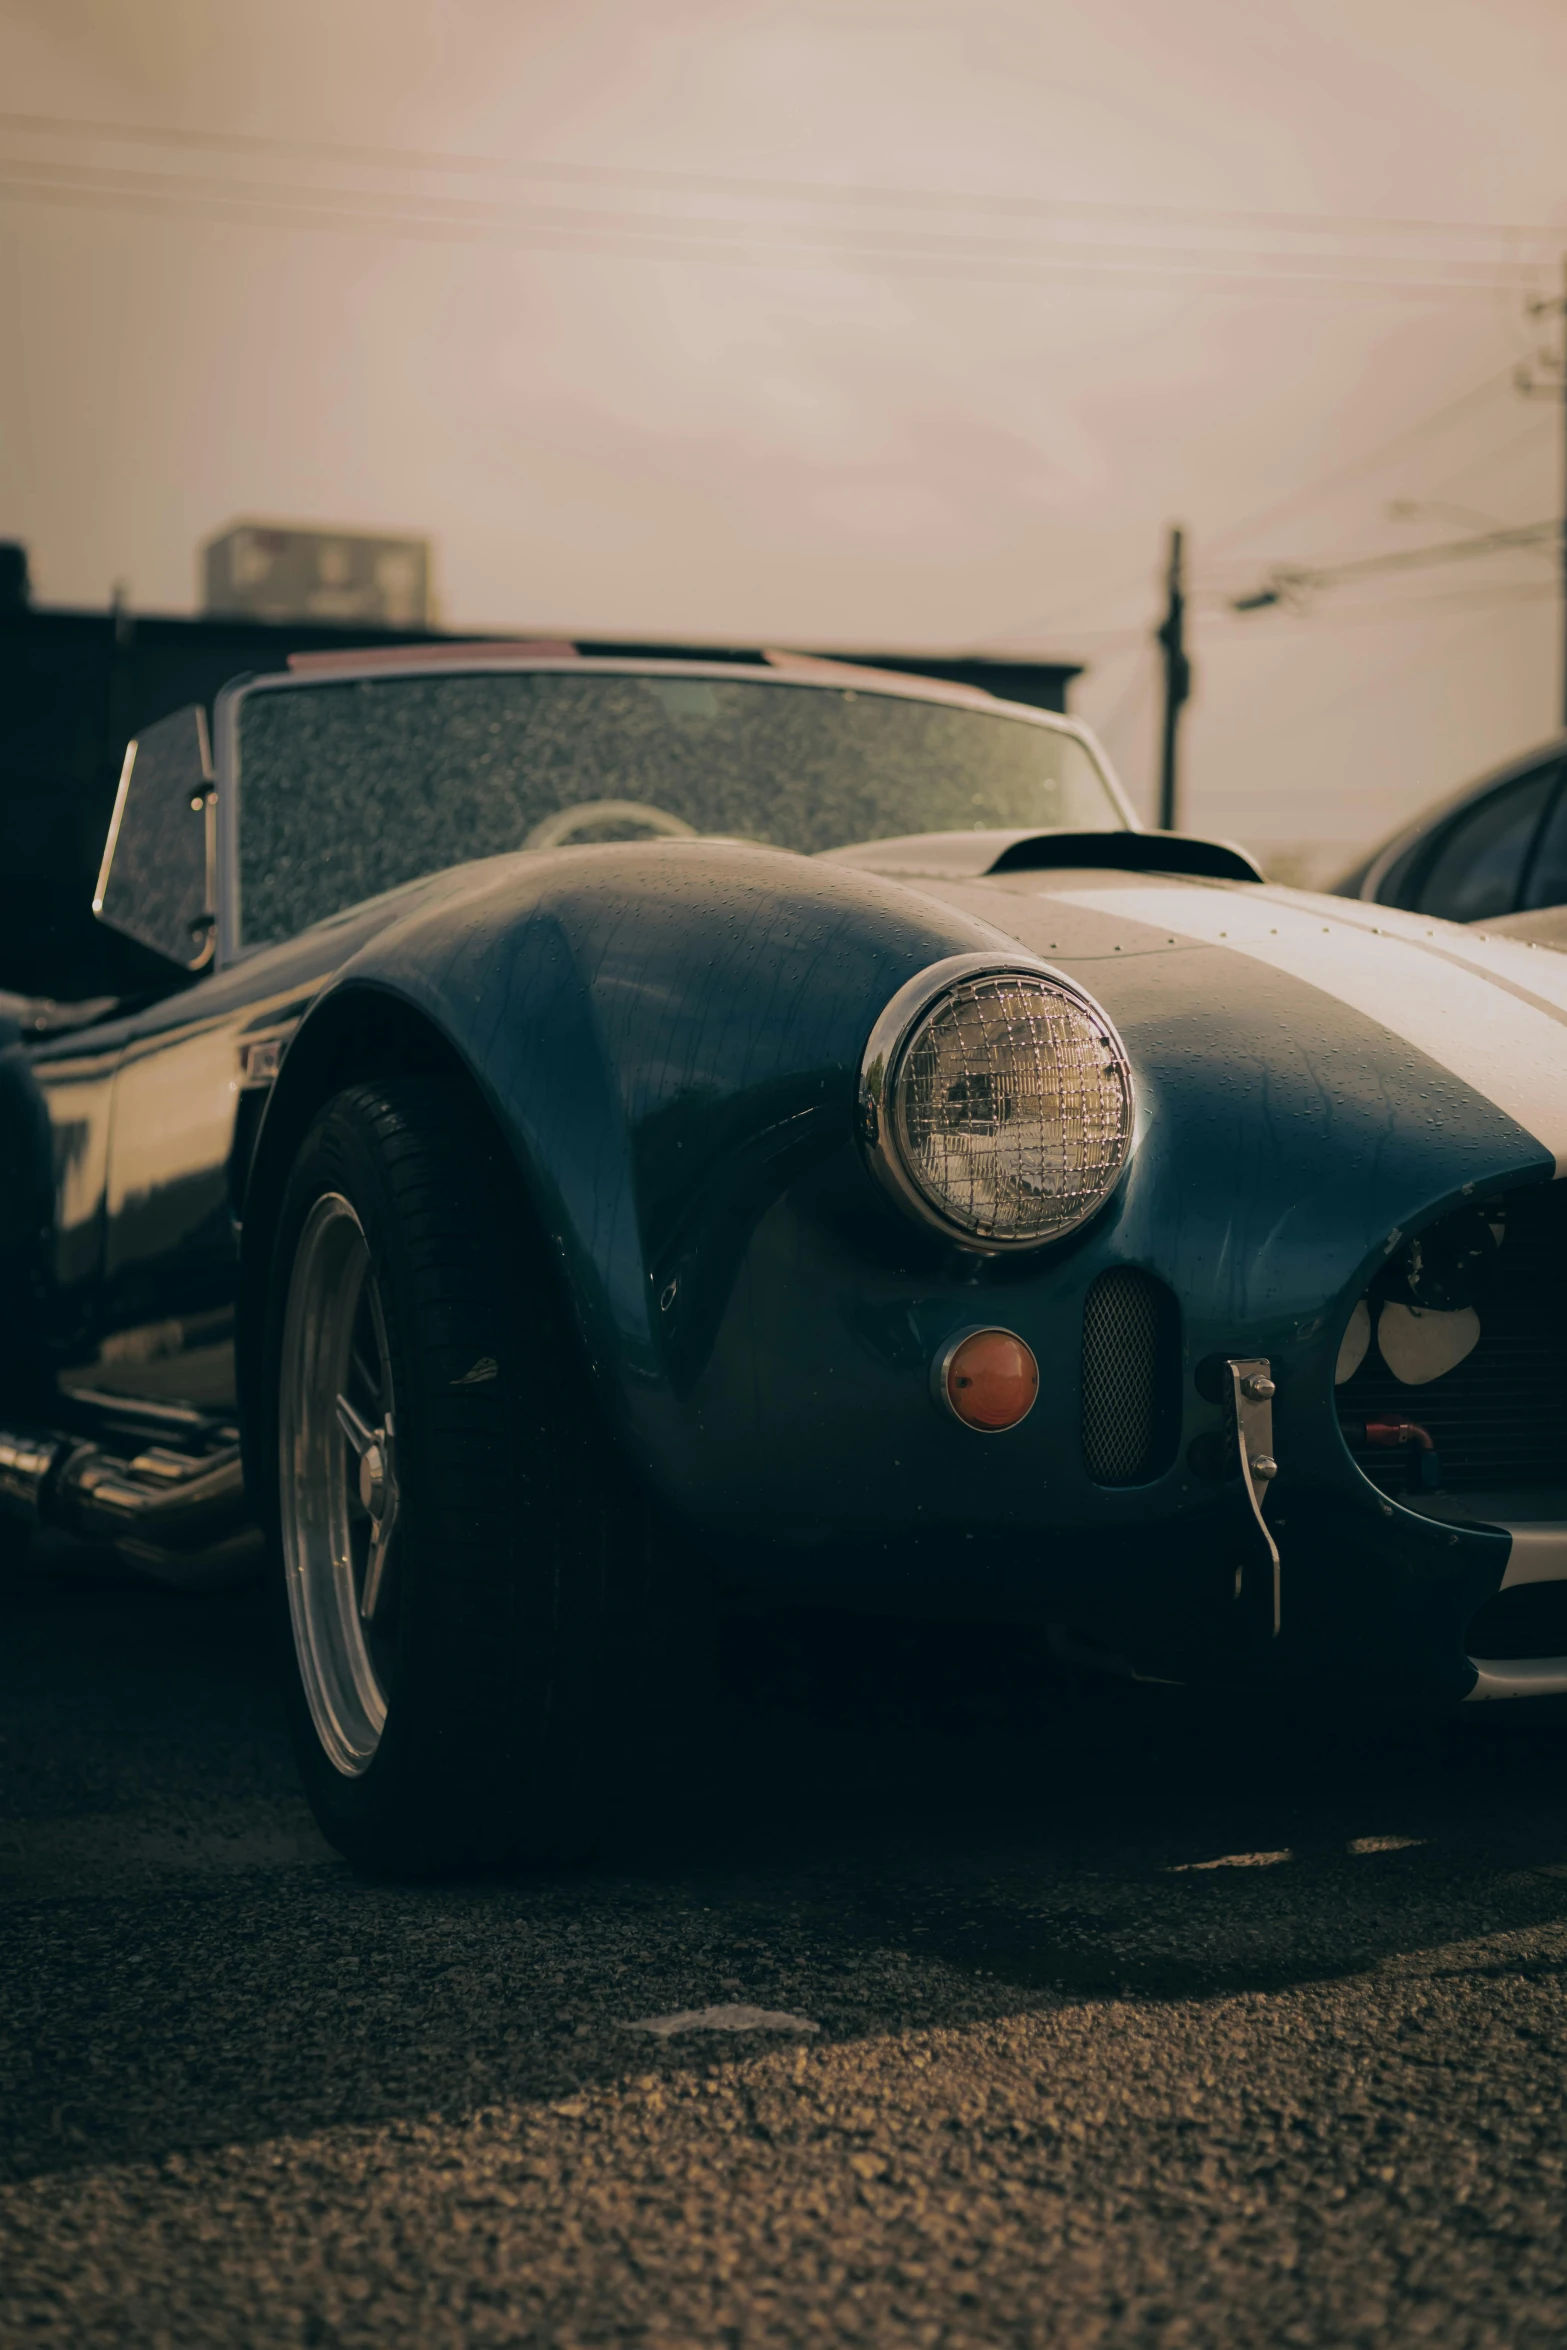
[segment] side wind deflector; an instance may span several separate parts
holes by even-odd
[[[200,971],[211,961],[215,947],[216,852],[213,774],[205,711],[193,704],[143,730],[128,746],[93,903],[97,919],[187,971]]]

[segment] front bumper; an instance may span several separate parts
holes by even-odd
[[[1512,1545],[1507,1532],[1437,1523],[1370,1493],[1364,1498],[1289,1488],[1281,1478],[1267,1512],[1279,1553],[1277,1634],[1273,1627],[1273,1575],[1248,1505],[1229,1489],[1202,1514],[1130,1527],[1086,1525],[1010,1537],[995,1530],[956,1527],[795,1548],[756,1542],[721,1555],[731,1595],[744,1606],[804,1606],[1029,1624],[1059,1631],[1080,1651],[1152,1678],[1199,1684],[1328,1686],[1393,1705],[1454,1705],[1475,1693],[1478,1676],[1465,1644],[1466,1626],[1502,1588]]]

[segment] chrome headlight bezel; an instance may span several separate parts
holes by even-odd
[[[947,957],[918,973],[892,996],[873,1026],[860,1063],[858,1095],[860,1137],[868,1163],[883,1188],[915,1220],[975,1254],[994,1256],[1035,1253],[1059,1245],[1098,1215],[1124,1179],[1131,1158],[1136,1116],[1136,1098],[1130,1059],[1109,1014],[1085,990],[1042,961],[980,952]],[[1031,981],[1069,1004],[1092,1024],[1119,1079],[1126,1102],[1125,1149],[1111,1181],[1073,1217],[1046,1235],[1003,1235],[979,1231],[946,1211],[913,1176],[902,1154],[891,1108],[910,1046],[943,999],[973,980],[1011,978]]]

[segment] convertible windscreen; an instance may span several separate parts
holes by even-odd
[[[1071,733],[1024,720],[854,687],[615,673],[566,674],[542,671],[312,684],[249,694],[241,704],[239,856],[243,934],[249,944],[274,942],[368,898],[459,863],[513,850],[672,833],[738,837],[809,853],[906,833],[997,828],[1124,829],[1124,821],[1087,747]]]

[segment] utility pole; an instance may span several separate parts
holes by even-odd
[[[1191,692],[1191,670],[1184,644],[1185,601],[1183,568],[1184,556],[1184,535],[1181,527],[1171,527],[1169,538],[1166,616],[1155,637],[1163,652],[1164,678],[1164,702],[1161,747],[1159,823],[1162,830],[1175,829],[1178,801],[1177,740],[1179,715]]]

